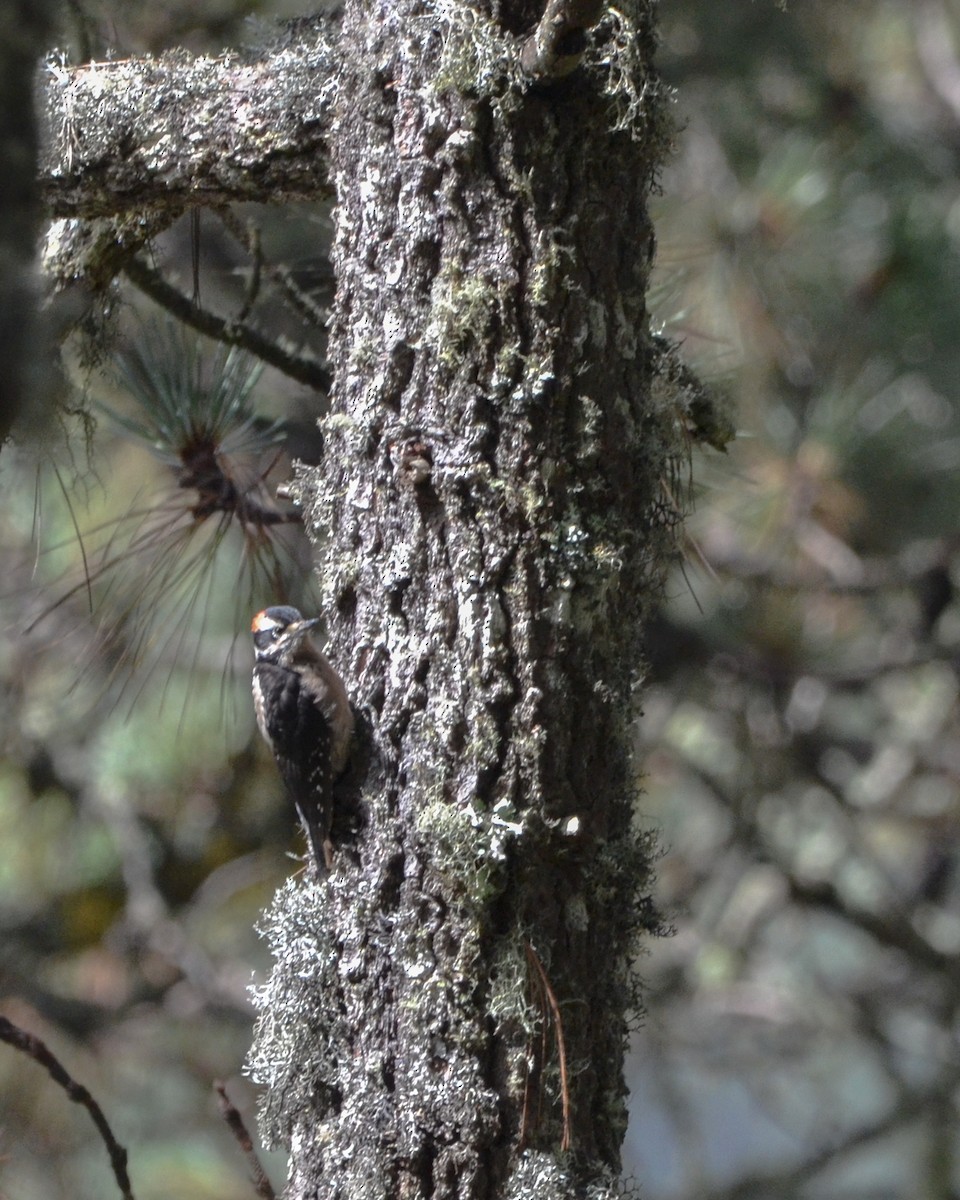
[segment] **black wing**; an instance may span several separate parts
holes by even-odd
[[[259,727],[272,749],[284,784],[295,805],[319,871],[323,875],[330,867],[329,833],[332,816],[332,784],[330,754],[331,737],[327,721],[315,704],[296,671],[270,663],[258,663],[254,668],[254,693]]]

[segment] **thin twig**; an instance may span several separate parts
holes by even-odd
[[[561,1014],[557,999],[545,970],[538,956],[529,941],[525,941],[525,948],[528,959],[535,968],[542,984],[553,1019],[556,1033],[560,1075],[563,1132],[560,1145],[561,1151],[569,1151],[572,1144],[572,1129],[566,1053]]]
[[[263,258],[260,234],[259,228],[250,223],[247,249],[251,259],[251,270],[246,289],[244,301],[237,315],[237,321],[242,322],[246,321],[252,311],[260,292],[261,276],[263,265]]]
[[[124,1200],[134,1200],[127,1169],[127,1151],[116,1140],[102,1110],[87,1089],[74,1080],[41,1039],[25,1031],[5,1017],[0,1016],[0,1039],[32,1058],[46,1070],[54,1081],[63,1089],[70,1100],[86,1108],[99,1132],[108,1152],[113,1173]]]
[[[131,282],[152,299],[184,323],[212,338],[225,344],[239,346],[285,374],[321,392],[328,392],[332,377],[325,367],[315,361],[291,354],[250,326],[242,323],[230,322],[194,305],[189,298],[165,280],[160,273],[137,258],[131,258],[125,263],[124,270]]]
[[[546,1060],[547,1040],[547,1002],[542,979],[539,973],[534,973],[529,978],[529,986],[532,994],[531,1001],[541,1015],[541,1034],[538,1048],[535,1042],[531,1042],[525,1077],[518,1145],[521,1150],[526,1147],[531,1131],[539,1128],[542,1112],[544,1064]],[[536,1113],[531,1117],[532,1098],[531,1093],[535,1085],[537,1090]]]
[[[227,1094],[225,1085],[218,1081],[213,1085],[219,1097],[218,1104],[220,1113],[244,1153],[252,1173],[257,1195],[264,1200],[276,1200],[275,1193],[254,1149],[252,1141],[240,1113],[230,1100]]]
[[[225,228],[253,259],[256,268],[258,264],[271,283],[283,296],[291,308],[309,324],[318,328],[323,328],[329,315],[325,306],[317,303],[296,283],[290,270],[281,266],[263,261],[260,246],[259,230],[250,223],[243,223],[229,207],[219,207],[215,211]]]
[[[192,302],[195,308],[199,309],[201,305],[200,278],[200,252],[201,230],[201,209],[195,206],[190,211],[191,256],[192,282],[193,289],[192,296]]]

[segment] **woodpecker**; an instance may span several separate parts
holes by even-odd
[[[343,682],[327,658],[315,646],[309,637],[320,618],[304,619],[296,607],[272,605],[254,616],[251,628],[254,643],[253,696],[259,730],[274,754],[283,782],[295,806],[321,878],[332,866],[331,820],[333,783],[346,767],[355,722]]]

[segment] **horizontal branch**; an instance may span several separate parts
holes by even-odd
[[[283,41],[255,54],[194,58],[180,51],[153,58],[108,61],[69,68],[48,62],[43,73],[45,134],[40,166],[41,188],[51,217],[116,216],[147,206],[218,205],[243,200],[270,201],[315,197],[328,191],[327,146],[335,87],[335,56],[329,21],[298,22]]]
[[[794,901],[806,907],[815,908],[832,914],[848,925],[861,930],[883,947],[897,951],[908,957],[914,966],[922,966],[950,981],[955,988],[960,980],[960,965],[954,955],[939,950],[914,929],[907,917],[899,913],[876,913],[847,901],[831,882],[810,883],[788,876],[789,894]]]

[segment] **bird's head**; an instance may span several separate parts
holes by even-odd
[[[320,617],[305,619],[295,607],[282,605],[269,607],[257,613],[252,622],[251,629],[257,661],[283,664],[289,661],[310,633],[320,622]]]

